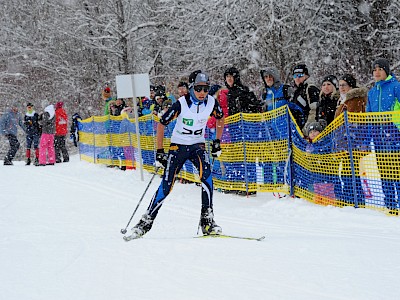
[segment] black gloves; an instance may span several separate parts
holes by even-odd
[[[219,139],[215,139],[211,144],[212,149],[211,150],[211,156],[215,158],[219,157],[221,155],[222,151]]]
[[[164,151],[164,149],[157,149],[156,158],[156,167],[162,167],[166,168],[167,164],[168,158],[167,154]]]

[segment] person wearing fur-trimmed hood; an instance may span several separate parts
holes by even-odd
[[[260,74],[265,87],[265,91],[262,96],[263,104],[263,111],[271,111],[285,105],[289,102],[293,92],[291,87],[282,83],[277,69],[272,67],[268,67],[261,70]]]
[[[339,83],[339,87],[340,97],[337,104],[337,108],[335,114],[335,118],[338,117],[345,109],[349,112],[356,112],[361,113],[366,111],[367,95],[368,89],[364,87],[358,87],[356,83],[356,79],[350,74],[345,74],[340,78]]]
[[[40,141],[39,160],[39,166],[45,166],[47,162],[48,157],[48,165],[55,165],[55,151],[54,147],[55,125],[55,110],[54,105],[50,104],[44,109],[44,113],[42,113],[40,119],[40,123],[42,127],[42,133]]]

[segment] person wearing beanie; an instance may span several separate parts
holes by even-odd
[[[337,78],[333,75],[326,75],[322,81],[320,96],[320,100],[318,104],[317,111],[316,119],[317,121],[321,120],[325,120],[328,125],[334,120],[336,109],[337,103],[340,95],[337,90],[338,86],[338,82]]]
[[[39,116],[39,123],[42,128],[42,132],[40,140],[39,151],[39,162],[38,166],[55,165],[55,157],[54,140],[56,123],[55,120],[55,109],[53,104],[49,104],[51,105],[46,106],[43,113]]]
[[[187,82],[181,81],[180,83],[179,81],[178,88],[178,93],[179,97],[181,97],[187,94],[188,94],[189,87]]]
[[[391,73],[389,61],[383,58],[379,58],[372,63],[373,68],[372,73],[375,83],[368,93],[368,98],[366,108],[366,112],[386,112],[391,113],[396,112],[397,116],[400,114],[400,84],[393,73]],[[399,117],[393,115],[392,122],[377,124],[374,126],[370,126],[369,136],[373,138],[374,147],[377,152],[400,152],[400,147],[399,143],[400,139],[400,126]],[[389,164],[385,161],[378,161],[378,168],[381,174],[388,174],[386,178],[382,181],[382,188],[385,196],[384,200],[390,214],[399,215],[400,191],[400,183],[396,175],[400,173],[400,167],[396,164]]]
[[[390,67],[390,63],[387,59],[383,58],[379,58],[373,62],[372,68],[373,72],[376,68],[382,69],[385,73],[384,76],[382,72],[382,77],[387,76],[384,78],[377,81],[384,80],[391,74]],[[378,74],[377,72],[376,74]],[[375,77],[374,79],[376,79]]]
[[[316,120],[316,111],[319,100],[319,96],[320,92],[318,88],[313,84],[306,82],[310,76],[308,67],[304,64],[299,64],[294,67],[292,72],[294,81],[295,88],[291,102],[301,109],[299,113],[294,114],[294,117],[298,126],[302,129],[304,133],[307,124]]]
[[[60,101],[56,103],[55,118],[55,131],[54,144],[56,160],[56,163],[67,162],[69,161],[69,156],[68,151],[66,147],[66,136],[68,132],[68,128],[67,124],[68,116],[66,112],[63,107],[64,103]]]
[[[238,69],[234,67],[230,67],[224,72],[224,76],[225,84],[228,89],[228,105],[229,117],[241,112],[244,113],[257,113],[262,111],[261,103],[256,97],[254,93],[250,91],[248,87],[243,85],[241,81],[240,75]]]
[[[306,132],[309,139],[311,141],[323,131],[326,126],[326,122],[323,120],[320,122],[312,122],[307,125]]]
[[[35,157],[34,164],[35,166],[39,164],[39,142],[41,130],[39,123],[39,114],[35,111],[32,103],[28,103],[26,112],[24,118],[24,122],[26,137],[26,165],[31,165],[31,150],[32,144],[35,151]]]
[[[18,111],[18,105],[15,101],[11,106],[0,118],[0,135],[5,135],[9,142],[10,148],[6,155],[4,159],[4,165],[13,165],[12,161],[14,158],[20,146],[20,144],[17,138],[17,131],[19,125],[25,132],[25,130],[21,115]]]
[[[368,90],[364,87],[358,87],[355,78],[350,74],[345,74],[340,78],[339,83],[339,87],[340,97],[337,103],[337,106],[335,114],[335,118],[338,117],[345,109],[349,112],[353,112],[360,113],[365,112],[367,99],[367,94]]]
[[[200,222],[200,226],[204,235],[217,234],[221,233],[222,229],[214,222],[213,201],[213,186],[211,168],[209,160],[209,155],[206,151],[205,142],[205,132],[206,122],[210,115],[217,118],[217,133],[216,138],[211,145],[211,157],[218,157],[221,153],[221,149],[220,140],[222,135],[224,124],[224,118],[222,110],[218,102],[212,96],[208,95],[210,87],[210,81],[208,75],[200,69],[191,73],[189,77],[189,94],[181,97],[175,102],[161,118],[157,126],[157,131],[156,143],[157,147],[156,158],[156,167],[164,167],[164,173],[162,181],[150,204],[138,224],[133,227],[131,235],[126,237],[128,240],[142,237],[145,234],[152,228],[154,221],[165,199],[171,191],[174,184],[175,177],[179,172],[187,160],[191,161],[200,174],[202,186],[202,200]],[[171,138],[171,142],[168,154],[165,153],[163,144],[165,128],[169,123],[176,119],[176,123]]]

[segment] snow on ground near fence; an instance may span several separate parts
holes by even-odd
[[[300,199],[276,199],[269,193],[259,193],[254,199],[215,193],[215,218],[226,234],[260,237],[266,235],[263,242],[228,239],[195,239],[200,212],[200,188],[192,184],[175,184],[174,190],[166,201],[151,231],[142,239],[124,243],[120,230],[125,227],[151,176],[145,171],[145,182],[140,181],[140,171],[122,171],[79,161],[79,156],[71,156],[71,162],[44,167],[24,166],[24,162],[15,162],[15,166],[0,166],[0,250],[1,256],[0,283],[1,299],[59,300],[184,299],[380,299],[398,299],[398,288],[400,249],[400,219],[364,209],[324,207],[314,205]],[[160,181],[157,176],[132,223],[134,225],[147,206]]]

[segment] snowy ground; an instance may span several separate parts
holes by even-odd
[[[141,182],[139,171],[122,171],[80,161],[78,156],[73,156],[70,163],[44,167],[24,166],[24,162],[15,162],[15,166],[0,166],[0,253],[1,257],[0,278],[0,298],[8,300],[56,300],[190,299],[400,299],[398,284],[400,273],[400,219],[372,211],[317,206],[299,199],[278,200],[268,193],[259,193],[254,199],[215,193],[215,207],[216,221],[227,234],[254,236],[267,235],[263,242],[228,239],[195,239],[200,211],[200,188],[194,185],[175,184],[174,190],[161,210],[151,232],[142,239],[124,243],[120,230],[125,227],[151,175],[145,172],[145,182]],[[147,206],[160,181],[157,176],[133,221],[133,226]]]

